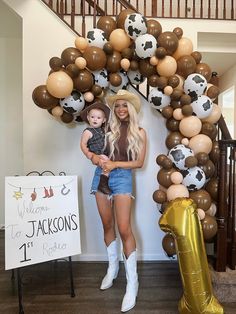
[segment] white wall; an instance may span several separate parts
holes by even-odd
[[[23,122],[22,115],[22,20],[14,11],[10,10],[4,3],[0,2],[0,86],[1,103],[0,126],[0,147],[1,147],[0,162],[0,225],[4,224],[4,177],[7,175],[14,175],[22,172],[23,166],[23,131],[22,126]]]
[[[97,212],[94,197],[89,195],[90,185],[93,174],[94,168],[82,154],[79,147],[79,141],[84,125],[77,125],[74,129],[56,121],[46,111],[39,108],[34,104],[31,98],[32,92],[35,87],[45,83],[49,70],[48,61],[53,56],[59,56],[64,49],[74,45],[75,35],[51,12],[39,0],[27,0],[23,1],[13,0],[3,0],[22,17],[23,21],[23,135],[24,173],[34,170],[51,170],[55,172],[64,171],[69,175],[78,175],[80,185],[79,189],[80,195],[79,201],[81,221],[82,254],[78,259],[85,260],[106,260],[105,248],[103,242],[102,229],[99,217]],[[149,140],[147,157],[144,169],[136,171],[136,197],[134,209],[134,229],[137,240],[139,258],[147,260],[161,260],[166,259],[161,243],[163,234],[157,225],[159,216],[156,204],[152,201],[152,193],[158,186],[156,176],[158,168],[155,162],[156,156],[160,153],[166,152],[164,141],[167,132],[162,117],[151,109],[148,103],[144,101],[141,118],[141,124],[147,131]],[[162,19],[163,30],[172,30],[175,26],[183,27],[186,36],[192,39],[196,50],[197,38],[197,26],[203,31],[205,22],[188,22]],[[222,27],[217,26],[219,22],[209,23],[207,25],[207,29],[222,31]]]

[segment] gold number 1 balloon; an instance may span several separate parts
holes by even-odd
[[[184,314],[219,314],[224,313],[223,307],[219,303],[213,294],[207,258],[204,243],[202,231],[196,209],[196,204],[190,198],[178,198],[170,202],[159,221],[160,228],[164,231],[167,231],[172,233],[175,239],[176,248],[183,287],[184,293],[178,305],[179,313]]]

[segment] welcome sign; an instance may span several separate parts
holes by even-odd
[[[75,255],[81,253],[79,218],[77,176],[21,176],[17,177],[5,177],[5,270],[26,266],[33,264]]]

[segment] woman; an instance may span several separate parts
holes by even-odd
[[[110,130],[107,134],[106,145],[109,155],[109,161],[104,161],[100,159],[98,155],[93,155],[92,162],[101,166],[96,169],[92,185],[92,192],[95,193],[97,205],[102,222],[104,231],[104,238],[107,248],[109,265],[107,273],[102,282],[100,289],[104,290],[112,286],[114,280],[117,276],[119,268],[119,260],[115,230],[115,217],[117,223],[118,229],[123,245],[123,255],[127,281],[126,292],[122,304],[121,311],[126,312],[135,306],[138,288],[136,244],[131,225],[132,182],[132,169],[139,168],[143,166],[146,150],[146,135],[145,130],[139,127],[137,117],[141,107],[140,97],[125,90],[119,90],[116,95],[107,97],[108,104],[111,109]],[[106,172],[110,172],[109,182],[113,204],[106,195],[97,190],[100,175],[102,171]]]

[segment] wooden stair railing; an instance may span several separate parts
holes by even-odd
[[[236,263],[236,252],[235,209],[235,170],[236,148],[236,141],[233,141],[224,119],[222,115],[218,123],[218,138],[220,149],[220,158],[218,164],[218,173],[215,174],[219,179],[219,185],[218,190],[220,191],[217,204],[218,209],[216,218],[218,223],[218,230],[215,242],[214,266],[217,271],[225,271],[228,264],[234,270]],[[75,33],[79,35],[77,31],[73,29],[75,22],[75,16],[79,14],[75,11],[76,1],[74,0],[70,1],[71,6],[69,11],[66,0],[42,0],[45,4],[57,14]],[[96,9],[98,12],[98,16],[108,11],[106,7],[104,11],[99,5],[99,1],[81,0],[80,15],[82,19],[81,30],[82,28],[82,36],[85,36],[86,32],[86,18],[88,15],[93,16],[93,24],[95,28],[97,18]],[[116,8],[113,12],[117,12],[117,3],[120,2],[121,10],[125,8],[133,9],[129,2],[123,0],[117,1],[112,1],[116,4]],[[149,87],[146,83],[145,90],[145,94],[139,90],[139,86],[133,86],[141,96],[147,100],[149,92]],[[218,86],[218,79],[217,74],[213,71],[212,76],[211,83]],[[85,3],[90,4],[90,14],[85,14]],[[66,15],[71,15],[71,24],[65,20]]]

